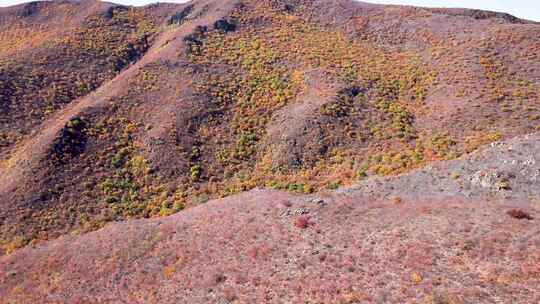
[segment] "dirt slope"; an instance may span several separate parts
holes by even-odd
[[[81,236],[65,236],[37,247],[22,249],[11,255],[0,258],[0,292],[2,303],[297,303],[533,303],[540,301],[540,224],[540,208],[538,197],[534,200],[516,199],[529,197],[531,191],[539,192],[529,172],[540,173],[540,164],[537,157],[540,147],[539,135],[521,138],[487,149],[468,158],[442,163],[428,173],[422,170],[398,177],[386,185],[407,186],[389,193],[392,199],[372,199],[362,189],[371,186],[369,180],[345,191],[306,196],[267,190],[255,190],[205,204],[166,218],[110,224],[98,231]],[[494,197],[484,183],[472,183],[471,189],[454,189],[444,193],[431,190],[428,185],[425,192],[410,195],[408,182],[426,179],[444,187],[457,181],[448,173],[457,168],[467,173],[486,167],[485,160],[495,158],[499,161],[488,166],[492,171],[504,171],[515,176],[510,183],[513,198]],[[469,199],[469,190],[476,194]]]
[[[368,178],[367,185],[342,191],[374,193],[378,200],[396,195],[394,189],[403,187],[409,192],[401,194],[427,204],[423,194],[430,193],[437,197],[440,188],[451,193],[468,192],[479,205],[487,195],[473,184],[487,185],[495,197],[526,203],[535,200],[538,193],[535,179],[513,192],[515,178],[536,175],[524,166],[516,177],[489,169],[496,159],[486,158],[469,170],[435,171],[452,175],[456,183],[440,184],[430,170],[393,184],[393,176],[470,154],[492,143],[536,132],[540,126],[540,25],[503,14],[489,12],[374,5],[353,1],[290,0],[228,1],[200,0],[178,5],[162,4],[133,8],[93,1],[62,1],[42,2],[0,9],[0,187],[0,245],[4,254],[16,253],[20,248],[67,235],[79,235],[98,229],[111,222],[168,216],[213,200],[257,188],[289,191],[293,194],[306,194],[346,187]]]

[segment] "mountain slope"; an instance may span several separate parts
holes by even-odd
[[[210,200],[261,186],[304,193],[347,185],[373,175],[391,175],[406,172],[440,160],[452,159],[495,141],[533,132],[540,126],[540,33],[538,24],[495,13],[461,10],[446,10],[374,5],[350,1],[195,1],[181,5],[153,5],[141,8],[129,8],[94,2],[55,1],[4,9],[0,12],[3,34],[10,43],[0,49],[2,108],[0,180],[0,235],[5,253],[39,241],[96,229],[108,222],[143,217],[165,216]],[[57,37],[52,44],[41,37]]]
[[[0,257],[0,294],[4,303],[34,302],[45,303],[281,303],[491,303],[536,303],[540,299],[539,232],[538,175],[540,171],[540,134],[511,140],[483,150],[470,157],[439,164],[429,171],[443,188],[453,184],[454,190],[435,188],[412,196],[407,188],[390,188],[416,180],[416,184],[431,182],[435,179],[421,170],[386,181],[389,186],[381,192],[389,198],[375,198],[363,189],[373,189],[376,179],[364,182],[342,192],[303,196],[282,192],[259,189],[202,205],[166,218],[113,223],[98,231],[81,236],[65,236],[35,248],[24,248],[9,256]],[[496,171],[514,175],[506,188],[490,187],[490,174]],[[536,192],[535,200],[525,200],[531,190]],[[458,178],[450,173],[459,169],[462,175]],[[485,179],[476,174],[479,170],[486,173]],[[470,181],[468,189],[459,187]]]

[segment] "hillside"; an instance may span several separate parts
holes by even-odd
[[[64,236],[33,249],[28,247],[0,259],[0,294],[5,303],[492,303],[537,303],[540,299],[540,224],[540,206],[538,202],[540,166],[540,134],[514,139],[475,153],[471,157],[440,163],[434,168],[414,171],[409,174],[384,180],[386,187],[374,194],[369,191],[380,179],[371,179],[339,193],[326,192],[305,196],[271,190],[258,189],[205,204],[165,218],[132,221],[110,224],[98,231],[79,236]],[[434,179],[439,182],[424,192],[411,195],[411,181],[416,185],[432,183]],[[514,176],[504,188],[499,187],[505,174]],[[536,200],[529,200],[531,192],[535,192]]]
[[[434,303],[490,303],[494,298],[510,303],[538,301],[538,272],[534,265],[538,245],[533,236],[540,198],[537,139],[540,128],[540,24],[501,13],[461,9],[437,9],[369,4],[350,0],[196,0],[183,4],[155,4],[137,8],[96,1],[57,0],[0,8],[0,254],[0,292],[8,303],[33,302],[48,294],[47,302],[115,302],[134,296],[128,303],[153,301],[224,302],[221,298],[205,298],[205,287],[216,292],[210,296],[226,296],[224,289],[205,286],[195,272],[215,273],[209,267],[252,267],[262,273],[241,284],[247,289],[275,271],[272,265],[298,264],[298,259],[284,261],[279,255],[288,250],[292,256],[305,251],[294,242],[316,244],[317,228],[300,235],[292,223],[297,219],[278,216],[283,201],[306,202],[325,194],[332,203],[321,214],[320,231],[327,231],[328,245],[340,249],[332,254],[357,255],[363,266],[368,259],[360,253],[390,247],[397,255],[375,265],[390,269],[373,275],[394,285],[378,285],[364,294],[366,302],[385,302],[383,289],[390,288],[387,299],[400,303],[431,296]],[[474,238],[509,237],[477,253],[505,259],[513,258],[515,252],[501,252],[496,248],[524,249],[516,263],[485,265],[483,269],[459,266],[473,286],[484,284],[492,265],[508,287],[472,288],[463,300],[457,295],[459,278],[445,249],[453,237],[464,242],[468,239],[457,226],[471,224],[480,228],[471,232]],[[394,293],[406,273],[398,252],[407,242],[433,243],[433,252],[442,262],[432,268],[443,273],[442,285],[448,293],[442,301],[425,289],[401,296]],[[339,301],[332,272],[295,269],[296,288],[285,275],[250,296],[231,285],[239,302],[263,302],[263,290],[299,289],[310,275],[320,275],[323,294],[313,293],[312,302]],[[172,292],[158,268],[170,262],[182,236],[198,252],[207,252],[208,267],[193,261],[183,279],[189,292]],[[249,250],[247,240],[260,234],[276,242],[274,254],[258,268],[235,256],[234,250]],[[341,249],[353,237],[371,237],[381,237],[381,247],[349,252]],[[359,280],[355,288],[366,288],[368,272],[343,274],[343,280]],[[88,266],[103,264],[103,281],[93,279]],[[349,207],[351,214],[366,212],[361,221],[339,220]],[[404,241],[392,248],[390,235],[403,227]],[[505,214],[514,207],[531,215],[519,220]],[[94,290],[110,290],[111,297],[92,298]],[[482,256],[471,256],[467,263],[490,263]],[[519,267],[528,274],[506,282]],[[150,292],[160,281],[163,298]],[[238,227],[247,220],[261,222],[256,226]],[[438,211],[427,221],[424,208]],[[154,252],[155,246],[164,246],[170,251]],[[281,295],[271,294],[267,302],[275,302]],[[46,282],[54,273],[56,286]],[[519,290],[523,293],[519,300],[511,297]],[[149,266],[145,271],[137,267],[137,262]],[[298,301],[290,292],[282,297]],[[134,278],[127,278],[134,271],[141,272]],[[312,227],[302,219],[298,225]],[[331,237],[332,231],[346,239]],[[395,202],[406,202],[396,210]],[[406,226],[400,217],[411,220]],[[155,234],[159,239],[145,240]]]

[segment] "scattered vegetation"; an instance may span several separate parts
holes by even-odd
[[[107,14],[97,14],[89,16],[82,24],[63,35],[48,39],[47,43],[36,44],[36,49],[0,62],[0,125],[3,134],[0,138],[0,147],[13,145],[47,117],[73,100],[86,95],[114,76],[132,62],[137,60],[149,47],[151,38],[156,29],[149,16],[144,13],[143,9],[135,8],[116,7]],[[34,25],[22,25],[27,29],[34,29]],[[39,35],[34,39],[41,39]]]
[[[83,119],[79,118],[72,118],[61,131],[55,142],[53,143],[52,150],[54,159],[60,162],[65,162],[67,158],[76,156],[84,151],[87,139],[86,134],[87,123]]]
[[[42,209],[24,209],[20,216],[33,218],[31,225],[20,219],[8,225],[1,226],[0,239],[5,252],[9,252],[18,248],[37,241],[54,237],[63,231],[71,231],[77,233],[94,230],[101,227],[106,222],[122,219],[170,215],[184,208],[184,197],[164,185],[159,176],[155,175],[149,162],[139,153],[134,141],[134,134],[143,127],[122,116],[118,110],[112,109],[110,113],[101,113],[90,116],[71,119],[61,131],[52,150],[53,156],[50,160],[56,169],[52,175],[43,181],[49,185],[46,191],[38,195],[34,200],[34,204],[49,207]]]
[[[230,14],[205,26],[198,26],[184,39],[187,49],[178,50],[178,58],[157,58],[128,77],[129,91],[111,101],[112,107],[72,118],[58,135],[50,151],[51,170],[25,203],[42,207],[21,212],[19,222],[32,218],[31,224],[0,230],[1,243],[7,251],[70,231],[82,232],[95,229],[110,221],[134,218],[170,215],[184,208],[257,187],[265,187],[300,193],[311,193],[323,189],[335,189],[374,175],[400,174],[437,160],[449,160],[516,133],[540,128],[540,85],[529,80],[523,71],[515,71],[509,63],[510,59],[497,52],[497,40],[476,42],[470,51],[479,55],[465,62],[446,43],[458,44],[456,36],[440,40],[432,33],[419,33],[431,47],[421,54],[413,48],[392,46],[402,44],[399,35],[383,31],[382,36],[373,35],[359,22],[357,33],[319,22],[305,4],[284,5],[280,0],[246,1]],[[103,13],[90,15],[81,23],[69,22],[70,29],[60,36],[48,27],[38,28],[31,24],[15,24],[0,34],[6,43],[0,44],[0,153],[8,151],[40,123],[77,98],[89,94],[137,60],[147,51],[159,29],[154,17],[144,8],[114,6]],[[444,90],[439,82],[455,87],[456,108],[445,112],[441,124],[418,124],[419,119],[437,119],[432,100],[425,100],[431,89]],[[169,122],[159,126],[166,133],[151,139],[146,137],[153,127],[140,122],[162,100],[171,101]],[[172,31],[191,19],[195,7],[191,5],[162,21],[166,30]],[[310,107],[309,118],[282,119],[283,114],[302,106]],[[518,44],[521,38],[502,31],[496,36]],[[304,96],[317,91],[326,98],[318,104]],[[63,7],[61,16],[70,20],[73,13],[67,5]],[[324,75],[325,87],[311,77],[315,74]],[[289,124],[301,131],[288,138]],[[524,51],[529,58],[535,59],[539,50]]]
[[[534,219],[531,215],[526,212],[522,210],[516,209],[512,209],[507,212],[508,215],[514,218],[519,219],[523,219],[532,220]]]
[[[193,5],[188,5],[187,7],[180,11],[175,13],[169,18],[168,23],[170,25],[180,25],[184,23],[186,19],[191,13],[193,10]]]
[[[465,150],[467,151],[465,152],[471,152],[475,150],[484,145],[501,140],[502,138],[502,134],[498,132],[493,132],[485,133],[481,132],[470,136],[465,139],[466,146]]]
[[[320,188],[335,188],[356,179],[356,172],[367,155],[353,152],[356,147],[366,152],[366,141],[393,142],[414,147],[414,141],[418,136],[414,126],[414,115],[411,109],[422,105],[428,87],[436,75],[423,70],[419,61],[413,54],[385,52],[368,43],[359,43],[350,39],[343,33],[308,22],[274,6],[269,1],[262,1],[232,15],[238,29],[235,33],[219,30],[200,29],[188,39],[190,59],[193,63],[204,67],[208,74],[199,84],[197,88],[201,95],[209,96],[212,113],[220,113],[203,123],[196,123],[203,153],[201,164],[219,163],[224,170],[217,170],[210,165],[202,167],[206,177],[191,182],[207,182],[210,176],[218,180],[217,195],[222,196],[262,186],[299,192],[312,192]],[[332,147],[322,154],[318,162],[300,167],[274,167],[264,143],[266,132],[274,114],[284,107],[293,103],[299,94],[306,89],[302,70],[319,69],[348,84],[332,101],[320,108],[321,115],[326,116],[322,140]],[[230,67],[231,71],[223,78],[215,70]],[[402,160],[398,166],[409,168],[414,160]],[[197,195],[196,184],[186,187],[186,191]],[[345,140],[334,130],[344,130]],[[262,19],[265,23],[264,27],[256,26]],[[334,176],[346,172],[343,177]]]

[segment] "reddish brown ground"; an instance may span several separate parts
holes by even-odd
[[[506,214],[510,209],[519,208],[538,218],[540,214],[538,207],[529,203],[491,202],[480,200],[446,199],[405,200],[401,203],[368,201],[347,196],[329,195],[316,202],[311,199],[273,191],[254,190],[244,194],[214,202],[160,220],[141,220],[109,225],[102,230],[79,237],[67,236],[34,249],[24,249],[0,260],[0,291],[3,303],[306,303],[494,303],[537,303],[540,299],[540,233],[538,220],[517,219]]]
[[[306,193],[345,186],[372,175],[391,175],[406,172],[434,161],[452,159],[497,140],[533,132],[539,128],[540,50],[538,24],[501,14],[464,10],[439,10],[375,5],[348,1],[279,0],[218,2],[207,0],[178,5],[155,5],[134,9],[94,1],[39,3],[0,9],[0,24],[4,38],[0,48],[1,89],[0,134],[0,246],[5,254],[31,243],[55,238],[66,233],[91,231],[111,221],[168,215],[204,202],[259,187]]]
[[[132,8],[92,1],[51,1],[0,9],[0,255],[0,302],[15,303],[252,302],[369,303],[538,303],[538,203],[540,198],[539,137],[540,123],[540,25],[504,14],[460,9],[433,9],[376,5],[346,0],[197,0],[182,5],[163,4]]]
[[[485,150],[471,158],[438,164],[437,168],[417,171],[389,180],[374,194],[376,179],[336,193],[326,192],[308,196],[259,189],[202,205],[165,218],[109,224],[101,230],[79,236],[65,236],[34,248],[27,247],[0,259],[0,295],[3,303],[491,303],[537,303],[540,299],[540,203],[538,176],[540,172],[540,142],[537,135],[517,139]],[[486,177],[499,171],[514,175],[509,186],[501,190],[496,179],[478,179],[478,172],[484,172]],[[412,191],[411,180],[421,185]],[[459,179],[449,173],[461,171]]]

